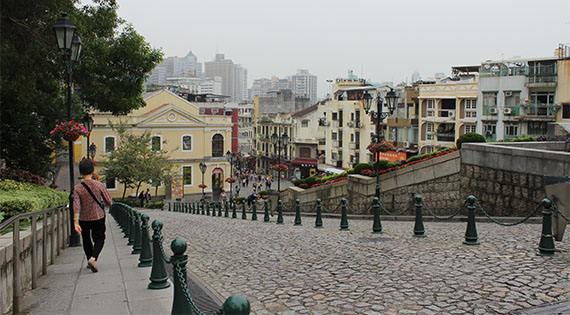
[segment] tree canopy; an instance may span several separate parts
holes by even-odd
[[[0,158],[5,159],[8,167],[24,169],[45,177],[52,161],[52,154],[61,144],[58,139],[50,139],[49,132],[58,122],[67,120],[67,103],[65,99],[65,63],[62,53],[58,51],[53,26],[62,13],[67,13],[83,42],[82,54],[73,71],[73,117],[77,122],[89,108],[121,115],[145,105],[142,96],[144,82],[152,70],[162,59],[161,51],[153,48],[128,24],[117,15],[117,3],[113,0],[95,0],[92,5],[79,7],[75,0],[39,0],[33,1],[7,0],[2,2],[0,49],[1,84],[0,97]]]

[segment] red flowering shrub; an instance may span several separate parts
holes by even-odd
[[[384,141],[386,142],[376,143],[372,143],[367,146],[367,148],[371,153],[382,152],[395,151],[396,149],[392,143],[388,142]]]
[[[64,140],[69,141],[74,141],[80,136],[87,136],[91,133],[82,125],[72,120],[70,121],[62,122],[57,124],[54,129],[49,134],[59,137],[63,137]]]
[[[232,177],[230,177],[225,180],[225,181],[229,183],[233,183],[236,182],[236,178]]]
[[[299,187],[305,189],[308,187],[308,184],[304,183],[302,184],[300,184]]]
[[[279,163],[279,164],[273,166],[272,169],[276,171],[280,171],[282,172],[288,170],[288,169],[287,165],[283,163]]]

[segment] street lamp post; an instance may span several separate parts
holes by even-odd
[[[87,149],[86,156],[89,157],[90,149],[90,134],[93,128],[93,118],[87,112],[83,119],[83,123],[85,127],[88,131],[86,147]]]
[[[376,93],[376,103],[377,107],[376,111],[371,110],[372,104],[374,100],[371,94],[367,91],[363,94],[362,99],[363,106],[366,113],[371,115],[371,118],[376,121],[376,129],[375,142],[378,143],[382,142],[383,136],[381,126],[382,121],[389,115],[393,114],[394,110],[395,110],[398,97],[392,87],[385,97],[387,102],[389,112],[383,112],[382,110],[383,100],[378,90]],[[375,194],[375,197],[380,198],[380,177],[379,170],[377,170]],[[379,152],[375,152],[375,162],[379,162]]]
[[[233,176],[233,168],[234,158],[236,157],[236,153],[234,152],[227,151],[226,154],[226,158],[230,163],[230,178],[234,177]],[[230,194],[229,198],[230,202],[231,202],[233,194],[233,183],[231,182],[229,182],[230,186]]]
[[[205,165],[202,161],[201,163],[200,161],[199,168],[202,174],[202,197],[204,197],[204,175],[206,171],[206,163]]]
[[[79,59],[82,43],[80,39],[75,32],[76,28],[66,14],[63,14],[57,21],[53,28],[55,33],[59,49],[63,52],[66,63],[66,73],[68,116],[68,120],[72,121],[72,90],[71,86],[73,66]],[[80,246],[80,239],[78,234],[73,227],[73,219],[74,213],[73,209],[74,177],[74,154],[73,141],[68,141],[69,151],[69,161],[70,183],[69,212],[70,210],[70,227],[69,246]]]
[[[279,137],[275,131],[271,137],[271,140],[274,146],[274,150],[277,145],[277,153],[278,161],[277,165],[281,164],[281,149],[282,149],[281,145],[283,144],[283,148],[286,153],[286,149],[289,139],[289,138],[286,132],[285,132],[281,135]],[[280,200],[280,185],[281,171],[282,170],[278,169],[278,200]]]

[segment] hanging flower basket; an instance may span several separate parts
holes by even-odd
[[[199,184],[198,187],[202,189],[207,188],[207,185],[203,184]]]
[[[379,143],[373,143],[369,144],[367,148],[371,153],[382,152],[395,151],[396,149],[392,143],[388,142],[383,142]]]
[[[280,171],[282,172],[288,170],[288,168],[286,164],[282,163],[275,165],[271,168],[276,171]]]
[[[232,177],[228,178],[225,180],[225,181],[229,183],[233,183],[236,182],[236,178]]]
[[[76,122],[72,120],[72,121],[61,122],[56,125],[54,129],[49,134],[56,137],[61,137],[67,141],[73,141],[77,140],[81,136],[88,136],[90,133],[83,125]]]

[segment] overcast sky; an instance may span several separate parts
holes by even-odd
[[[201,62],[213,60],[216,52],[224,53],[227,58],[248,68],[248,88],[255,79],[274,76],[283,77],[293,74],[299,69],[307,69],[318,77],[318,96],[324,96],[328,90],[326,80],[346,76],[347,70],[376,82],[389,81],[396,83],[410,79],[413,72],[418,71],[424,79],[439,71],[449,74],[451,65],[478,65],[482,60],[507,58],[515,56],[528,57],[551,56],[560,42],[570,46],[570,0],[484,0],[472,1],[450,0],[425,1],[335,0],[203,0],[199,1],[181,0],[117,0],[119,7],[118,15],[126,20],[156,48],[161,48],[166,56],[184,56],[191,50]]]

